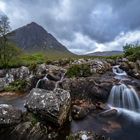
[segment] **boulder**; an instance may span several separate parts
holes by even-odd
[[[10,126],[20,123],[22,116],[22,111],[15,108],[11,105],[4,104],[0,104],[0,127],[9,126]]]
[[[19,68],[13,68],[8,70],[7,74],[13,76],[14,81],[15,80],[19,80],[28,79],[30,75],[30,72],[28,67],[22,66]]]
[[[59,126],[63,125],[63,124],[66,120],[69,114],[70,106],[71,106],[71,102],[70,93],[68,91],[61,89],[56,89],[53,91],[49,91],[41,89],[35,88],[30,92],[30,93],[27,99],[25,106],[27,109],[29,111],[34,114],[38,115],[42,120],[45,120],[50,122],[54,124],[55,125],[59,125]]]
[[[72,115],[73,119],[78,120],[80,120],[86,117],[87,116],[89,111],[88,112],[88,108],[87,110],[86,108],[75,105],[73,105],[72,110]]]
[[[120,68],[125,71],[126,71],[127,74],[138,79],[140,79],[140,71],[139,62],[138,59],[135,63],[133,62],[125,62],[121,63]]]
[[[33,122],[28,121],[27,122],[23,122],[17,125],[12,132],[10,138],[16,140],[46,140],[48,136],[48,134],[47,127],[43,125],[39,122],[38,122],[34,124],[31,123]]]
[[[66,73],[66,69],[64,69],[64,68],[53,65],[48,65],[46,66],[47,70],[47,72],[48,76],[47,74],[48,79],[55,81],[59,81],[60,80],[62,75],[64,74],[62,73]]]
[[[112,87],[113,83],[112,79],[108,79],[105,81],[99,81],[101,80],[101,76],[99,80],[98,77],[88,77],[86,78],[75,78],[65,79],[62,83],[62,85],[63,89],[71,91],[70,92],[72,100],[79,99],[87,99],[93,101],[95,101],[97,99],[102,101],[106,101],[108,98],[110,91]]]
[[[37,88],[48,90],[54,90],[55,86],[56,83],[54,81],[44,80],[43,79],[41,80],[40,81]]]
[[[111,69],[111,67],[110,63],[106,62],[108,61],[98,59],[92,60],[87,63],[90,63],[91,67],[91,72],[93,73],[97,73],[102,74]]]
[[[44,63],[39,65],[38,65],[36,69],[36,75],[39,75],[46,74],[47,70],[46,69],[46,64]]]

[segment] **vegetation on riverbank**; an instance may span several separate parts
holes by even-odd
[[[136,44],[127,44],[123,47],[124,49],[124,57],[127,57],[130,61],[134,61],[135,63],[136,60],[140,59],[140,46],[137,42]]]
[[[27,84],[26,80],[17,80],[13,82],[8,85],[4,88],[4,91],[9,92],[24,92],[24,91],[26,88]]]

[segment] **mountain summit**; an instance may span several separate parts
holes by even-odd
[[[17,44],[16,45],[24,50],[24,51],[31,52],[41,51],[46,52],[55,52],[70,53],[66,47],[56,40],[56,38],[49,33],[41,26],[34,22],[27,24],[27,25],[17,29],[8,34],[8,38],[13,42]]]

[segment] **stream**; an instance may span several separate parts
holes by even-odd
[[[123,80],[124,80],[128,79],[127,74],[118,67],[120,66],[114,66],[112,71],[115,75],[115,78],[120,80],[120,84],[113,87],[111,91],[109,99],[107,104],[112,108],[117,110],[117,114],[112,115],[114,116],[100,117],[97,113],[95,116],[95,114],[91,112],[87,117],[82,120],[78,121],[73,120],[70,124],[70,131],[74,133],[78,131],[84,130],[89,131],[93,131],[103,135],[108,136],[113,140],[140,140],[140,132],[139,134],[140,126],[140,105],[139,98],[136,91],[134,90],[132,86],[128,86],[124,85],[124,82],[122,85]],[[24,107],[24,103],[26,99],[26,94],[22,95],[8,96],[1,96],[0,99],[0,104],[10,104],[22,110],[22,111],[26,111]],[[42,79],[45,80],[49,80],[46,78]]]

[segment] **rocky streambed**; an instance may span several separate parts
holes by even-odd
[[[0,87],[1,91],[3,91],[6,86],[13,82],[17,80],[23,80],[27,83],[24,86],[24,93],[20,94],[13,94],[8,92],[1,92],[0,97],[0,139],[3,140],[9,139],[24,140],[39,140],[54,139],[59,140],[72,139],[76,140],[80,139],[85,140],[91,139],[96,140],[115,140],[119,139],[122,140],[126,139],[128,140],[132,140],[132,137],[125,131],[130,131],[132,126],[134,126],[134,131],[136,139],[139,138],[139,134],[137,133],[137,129],[140,125],[134,125],[131,121],[128,116],[123,114],[123,112],[118,115],[118,111],[115,109],[110,109],[107,104],[108,98],[113,85],[117,84],[121,81],[134,86],[139,92],[139,80],[128,76],[122,78],[117,76],[112,72],[112,64],[120,64],[120,62],[116,62],[101,60],[79,60],[74,62],[73,61],[73,65],[86,64],[90,65],[91,76],[85,77],[82,76],[78,77],[73,77],[71,78],[67,76],[67,72],[69,65],[64,67],[44,64],[39,65],[34,69],[30,69],[26,67],[23,67],[15,69],[11,69],[7,71],[1,70],[0,73]],[[126,120],[123,123],[124,115]]]

